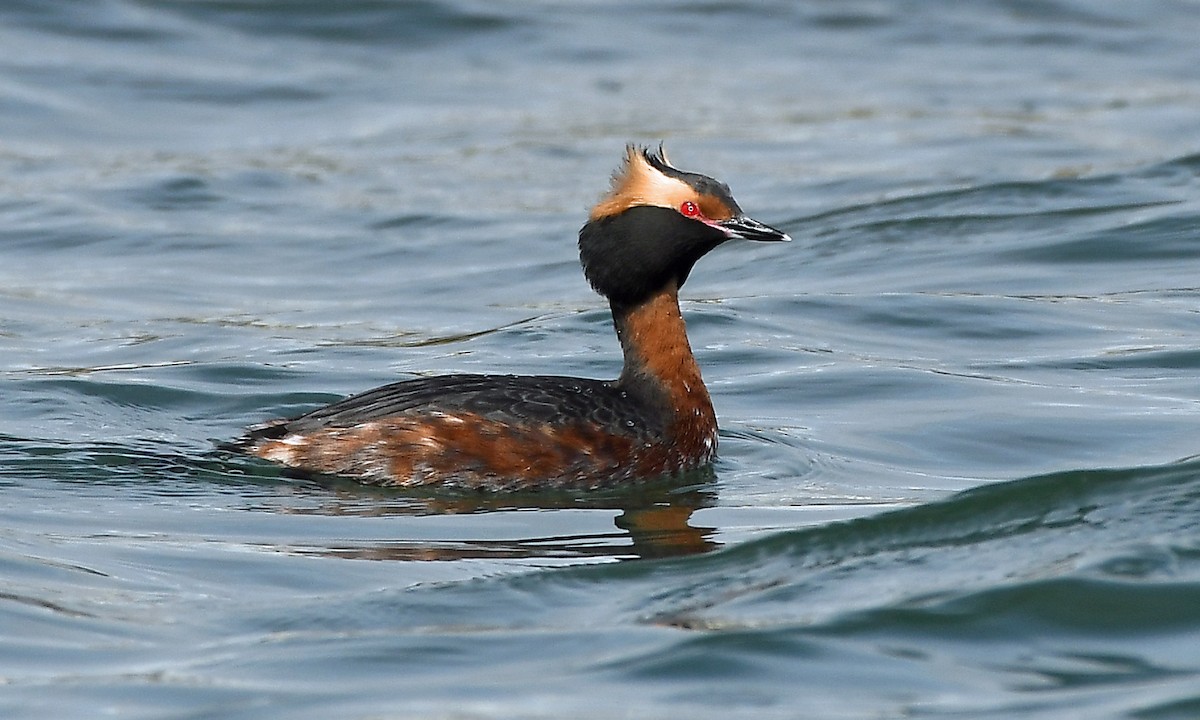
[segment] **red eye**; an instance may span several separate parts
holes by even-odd
[[[694,218],[700,216],[701,212],[698,206],[693,201],[685,201],[680,206],[679,210],[685,217]]]

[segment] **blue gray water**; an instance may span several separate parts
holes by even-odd
[[[0,6],[0,717],[11,718],[1197,718],[1200,710],[1200,4],[1188,1],[623,3],[345,0],[15,0]],[[581,279],[574,236],[629,141],[665,145],[678,166],[720,176],[751,215],[791,233],[791,245],[723,247],[700,263],[684,291],[684,312],[721,421],[721,458],[710,473],[625,491],[491,496],[389,491],[283,477],[275,468],[214,449],[246,426],[397,379],[459,370],[616,376],[620,360],[605,307]]]

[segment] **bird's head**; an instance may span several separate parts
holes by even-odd
[[[676,288],[682,286],[696,260],[727,240],[789,241],[787,234],[745,216],[726,184],[706,175],[681,171],[671,166],[661,146],[655,151],[629,145],[623,164],[613,176],[610,190],[593,209],[579,236],[580,256],[585,275],[593,288],[617,306],[633,306],[673,283]]]

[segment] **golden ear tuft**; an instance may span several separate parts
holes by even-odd
[[[649,148],[628,144],[622,164],[612,176],[609,191],[591,211],[590,218],[594,219],[617,214],[637,205],[649,205],[665,207],[676,207],[681,200],[694,197],[694,191],[684,183],[663,174],[656,165],[670,166],[661,145],[656,153]]]
[[[610,190],[611,194],[617,194],[624,187],[631,183],[636,175],[649,169],[649,164],[645,156],[646,150],[633,144],[627,144],[625,155],[620,166],[612,175]]]

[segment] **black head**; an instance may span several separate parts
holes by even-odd
[[[680,171],[670,165],[660,147],[657,153],[629,145],[623,166],[614,176],[610,192],[592,209],[589,221],[580,229],[579,246],[584,273],[593,288],[618,307],[636,305],[669,285],[682,286],[696,261],[722,243],[730,239],[789,240],[787,235],[745,216],[725,184],[705,175]]]

